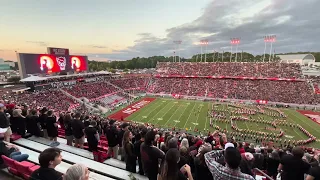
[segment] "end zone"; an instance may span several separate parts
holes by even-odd
[[[320,113],[318,112],[311,111],[307,110],[297,110],[298,112],[306,116],[313,121],[320,125]]]
[[[108,117],[108,118],[118,120],[123,120],[128,117],[135,112],[136,112],[153,101],[157,99],[155,98],[145,98],[141,100],[124,108],[113,114],[109,116]]]

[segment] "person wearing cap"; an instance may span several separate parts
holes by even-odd
[[[204,155],[207,166],[211,173],[212,173],[213,179],[218,180],[226,180],[224,179],[233,180],[254,180],[254,179],[251,175],[245,174],[241,172],[239,167],[242,159],[241,155],[238,149],[234,147],[235,146],[231,143],[226,143],[225,145],[225,149],[223,150],[214,150],[210,152],[209,152]],[[222,165],[216,161],[219,157],[224,157],[225,162],[225,166]]]
[[[114,125],[116,121],[114,120],[110,120],[109,123],[110,126],[107,127],[104,132],[105,132],[106,137],[107,137],[109,149],[108,147],[108,153],[109,157],[114,157],[112,158],[117,159],[119,147],[119,133],[116,126]]]
[[[4,111],[5,109],[5,105],[1,103],[0,104],[0,130],[1,128],[3,132],[4,130],[4,139],[6,142],[10,142],[10,137],[12,133],[10,126],[10,121],[8,117],[7,116]]]

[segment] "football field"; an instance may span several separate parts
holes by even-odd
[[[247,109],[256,110],[259,108],[255,105],[242,105],[239,107],[217,102],[207,102],[195,100],[187,100],[163,98],[159,98],[148,101],[136,110],[131,111],[128,116],[123,119],[137,122],[154,124],[157,127],[174,128],[191,132],[201,132],[205,135],[208,131],[212,132],[216,129],[210,126],[210,118],[214,126],[224,129],[230,132],[236,132],[231,127],[232,122],[229,116],[224,120],[218,119],[209,115],[212,111],[220,112],[221,111],[226,113],[229,111],[235,112],[244,108]],[[269,108],[263,108],[264,113],[257,113],[252,115],[246,114],[239,114],[239,117],[258,120],[256,121],[232,121],[241,130],[247,129],[259,132],[272,133],[277,134],[280,130],[284,132],[284,134],[281,138],[282,140],[291,141],[305,140],[309,137],[297,127],[292,127],[278,122],[276,129],[269,124],[278,119],[269,115],[272,114],[277,114],[277,111]],[[307,118],[307,117],[293,109],[278,109],[283,112],[284,112],[287,117],[283,118],[279,118],[279,122],[287,122],[287,124],[299,124],[306,130],[315,137],[320,138],[320,125]],[[317,142],[310,143],[309,146],[320,148],[320,143],[318,139]],[[135,108],[126,108],[122,109],[122,113]],[[262,120],[266,121],[262,124]]]

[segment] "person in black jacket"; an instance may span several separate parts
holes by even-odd
[[[13,133],[16,133],[22,136],[23,137],[24,137],[26,129],[26,124],[25,124],[26,122],[25,117],[21,115],[22,111],[21,109],[15,109],[13,112],[13,114],[11,118],[11,128]]]
[[[39,156],[39,160],[40,168],[35,171],[31,174],[30,180],[62,180],[63,178],[63,174],[55,170],[54,168],[61,163],[62,159],[61,152],[59,149],[55,148],[48,148],[41,152]]]
[[[204,154],[211,151],[212,149],[211,145],[209,144],[203,144],[199,149],[199,154],[194,158],[195,176],[195,180],[213,179],[212,175],[207,166],[205,161]]]
[[[73,146],[77,147],[80,146],[80,148],[83,148],[85,138],[84,133],[84,129],[85,127],[83,123],[80,118],[81,116],[80,112],[75,114],[75,119],[73,120],[71,124],[72,128],[72,133],[75,139],[75,145]]]
[[[49,110],[47,114],[48,115],[47,120],[47,125],[46,123],[48,136],[51,139],[49,140],[57,141],[58,131],[58,124],[56,118],[57,117],[53,115],[53,111],[51,110]]]
[[[116,121],[114,120],[110,120],[109,123],[110,126],[107,127],[105,131],[105,134],[107,138],[109,147],[108,149],[108,153],[109,157],[113,157],[113,158],[117,159],[119,146],[118,137],[118,133],[119,135],[117,128],[114,124]]]
[[[67,140],[67,145],[72,146],[73,140],[74,138],[72,132],[72,118],[70,113],[67,113],[65,116],[64,120],[65,136]]]
[[[48,109],[45,107],[40,110],[39,122],[43,131],[43,136],[44,138],[48,138],[47,129],[46,125],[47,117],[48,117],[47,114]]]
[[[7,116],[4,111],[5,111],[5,107],[4,104],[0,103],[0,128],[2,128],[6,129],[6,131],[4,135],[4,139],[6,142],[10,142],[10,137],[12,133],[11,130],[10,125],[10,121],[8,117]]]
[[[125,131],[123,138],[123,143],[122,141],[123,147],[122,145],[124,152],[124,157],[126,164],[126,170],[132,172],[132,173],[136,173],[136,161],[137,157],[134,153],[134,147],[132,143],[132,139],[133,135],[132,135],[131,131],[127,130],[128,131]]]
[[[41,135],[41,127],[38,121],[39,116],[38,118],[37,111],[35,110],[31,110],[29,115],[26,118],[26,126],[27,132],[38,137],[42,136]]]
[[[134,152],[138,159],[139,170],[139,174],[142,175],[144,175],[144,171],[143,170],[141,157],[140,148],[142,143],[144,142],[146,133],[147,133],[147,128],[143,128],[140,133],[140,138],[141,139],[136,139],[136,141],[134,145]],[[136,137],[137,138],[137,134]]]
[[[119,152],[118,152],[121,156],[121,160],[124,161],[124,156],[125,156],[122,144],[123,140],[124,133],[127,131],[128,131],[129,123],[125,123],[127,122],[124,123],[120,125],[121,131],[120,129],[118,137],[119,145]]]
[[[85,128],[85,133],[87,137],[88,147],[89,145],[89,151],[98,151],[98,147],[99,135],[97,131],[96,126],[97,125],[96,121],[91,121],[89,126]]]

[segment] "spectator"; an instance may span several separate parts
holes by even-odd
[[[13,112],[13,114],[11,118],[11,128],[13,133],[16,133],[22,136],[23,137],[24,137],[26,130],[26,126],[25,121],[26,123],[25,117],[20,114],[22,113],[21,109],[15,109]]]
[[[62,159],[61,152],[59,149],[55,148],[48,148],[41,152],[39,156],[39,160],[40,168],[35,171],[31,174],[31,176],[30,180],[62,180],[62,173],[59,172],[55,170],[55,167],[61,163]]]
[[[80,118],[81,117],[81,113],[76,113],[74,118],[75,118],[72,122],[71,124],[72,128],[73,135],[75,139],[75,145],[73,146],[77,147],[80,146],[80,148],[83,148],[84,140],[85,140],[84,133],[84,125]]]
[[[64,113],[60,113],[59,116],[58,122],[59,122],[61,128],[64,129],[64,115],[65,117]]]
[[[45,107],[44,107],[40,110],[39,121],[39,122],[43,131],[43,134],[44,138],[48,138],[47,127],[46,128],[47,119],[48,115],[47,114],[48,109]]]
[[[0,128],[6,129],[6,131],[4,135],[4,139],[6,142],[10,142],[10,137],[12,133],[10,126],[10,121],[6,114],[4,112],[5,108],[4,104],[0,103]]]
[[[108,142],[109,147],[108,148],[108,153],[109,157],[113,157],[113,158],[117,159],[119,147],[119,136],[118,138],[119,133],[115,125],[113,124],[117,121],[113,120],[110,120],[109,123],[110,127],[109,125],[105,130],[106,135]]]
[[[98,147],[99,135],[96,128],[97,124],[97,122],[95,121],[91,121],[89,126],[85,128],[85,133],[86,135],[89,148],[89,151],[98,151]]]
[[[142,163],[140,149],[141,145],[145,140],[145,136],[147,132],[147,129],[146,128],[142,128],[142,129],[140,133],[141,138],[140,139],[136,139],[136,141],[134,145],[134,153],[137,155],[139,168],[139,173],[140,175],[144,175],[144,173]]]
[[[42,136],[41,135],[41,128],[38,118],[39,120],[38,114],[37,116],[37,111],[35,110],[31,110],[29,115],[26,118],[26,126],[27,132],[38,137]]]
[[[67,140],[67,145],[72,146],[73,141],[74,137],[73,138],[72,123],[72,118],[70,113],[68,113],[65,115],[64,124],[65,132],[65,136]]]
[[[165,154],[161,150],[154,146],[153,145],[156,133],[152,130],[151,130],[146,134],[145,138],[145,142],[142,143],[141,146],[140,150],[143,167],[143,169],[149,179],[150,180],[156,180],[157,178],[158,171],[159,167],[159,159],[162,160],[164,159]]]
[[[315,162],[314,163],[313,167],[311,167],[306,178],[306,180],[319,180],[320,178],[320,167],[319,165],[320,161],[319,156],[319,151],[318,154],[315,154],[314,157]]]
[[[260,148],[256,148],[255,151],[254,155],[253,153],[254,158],[254,162],[253,167],[260,169],[263,169],[263,165],[264,161],[265,161],[264,156],[265,155],[261,154],[261,150]]]
[[[212,151],[212,148],[210,144],[204,144],[199,148],[199,152],[197,156],[194,158],[195,174],[195,180],[200,180],[211,179],[213,180],[212,174],[210,172],[205,162],[204,154],[208,152]]]
[[[238,149],[233,147],[227,147],[224,151],[222,150],[216,150],[209,152],[204,155],[206,163],[215,180],[222,180],[226,179],[233,180],[242,180],[244,179],[249,180],[253,180],[255,179],[251,176],[243,173],[242,174],[239,168],[241,161],[241,155]],[[226,166],[224,166],[220,164],[216,161],[220,156],[224,156],[226,164]]]
[[[122,147],[123,137],[125,132],[128,131],[129,124],[128,123],[124,123],[120,126],[121,130],[120,129],[118,137],[119,139],[119,153],[121,156],[121,160],[124,161],[124,151]]]
[[[280,161],[280,163],[278,169],[279,172],[282,171],[281,174],[281,180],[303,180],[304,178],[304,174],[307,173],[310,167],[310,165],[306,162],[302,160],[304,153],[303,149],[300,147],[294,147],[292,150],[292,156],[291,154],[287,154],[282,157]]]
[[[275,150],[273,150],[271,154],[270,153],[266,160],[267,166],[266,171],[267,169],[267,174],[273,178],[276,179],[277,173],[278,173],[277,171],[280,161],[279,153]]]
[[[182,147],[186,147],[188,149],[189,148],[189,144],[188,139],[184,138],[183,138],[180,145],[180,149]]]
[[[63,180],[89,180],[89,174],[90,172],[87,167],[81,164],[75,164],[68,168],[68,169],[66,173],[63,177]]]
[[[85,116],[84,123],[85,128],[89,126],[90,125],[90,121],[91,121],[89,116]]]
[[[22,154],[17,147],[13,145],[9,145],[4,142],[4,131],[5,133],[6,129],[1,129],[0,134],[0,156],[3,155],[12,159],[20,162],[23,161],[27,160],[29,156],[28,154]],[[2,164],[1,162],[0,164]],[[2,162],[2,159],[1,160]]]
[[[132,133],[128,130],[126,131],[125,132],[123,138],[123,143],[122,141],[123,146],[122,146],[124,151],[126,166],[126,170],[131,172],[136,173],[136,161],[137,157],[134,153],[134,148],[132,142],[132,137],[133,137]]]
[[[51,110],[50,109],[47,113],[48,117],[47,118],[47,122],[46,124],[48,136],[51,139],[49,140],[57,141],[58,131],[58,125],[56,117],[53,115],[53,111]]]
[[[162,164],[160,172],[158,178],[158,180],[185,180],[190,179],[188,180],[193,180],[190,167],[188,164],[185,164],[180,170],[178,164],[178,163],[180,159],[179,151],[177,149],[173,148],[171,149],[169,149],[165,156],[165,162]]]

